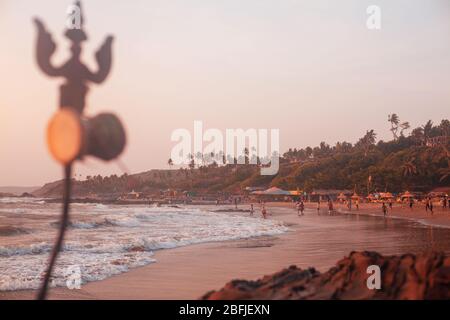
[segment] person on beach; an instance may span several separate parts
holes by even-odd
[[[384,217],[386,217],[387,211],[387,207],[384,201],[382,204],[382,210]]]
[[[433,215],[434,211],[433,213],[433,203],[430,197],[429,200],[429,208],[432,215]]]
[[[250,210],[250,215],[253,216],[254,211],[254,207],[252,202]]]
[[[355,202],[356,210],[359,210],[359,200],[356,200]]]
[[[303,210],[304,212],[304,204],[302,200],[298,201],[300,202],[297,202],[296,206],[297,208],[297,212],[299,216],[302,215],[304,215]]]
[[[430,202],[428,198],[427,198],[425,202],[425,209],[427,213],[430,208]]]
[[[317,202],[317,213],[320,214],[320,198]]]
[[[392,212],[393,207],[393,203],[392,199],[390,199],[388,204],[389,206],[389,208]]]
[[[328,201],[329,215],[332,215],[333,211],[334,211],[333,204],[332,200],[330,198]]]
[[[414,203],[414,202],[413,198],[410,198],[409,202],[409,206],[412,211]]]
[[[261,213],[262,211],[262,215],[265,220],[266,218],[267,212],[265,206],[266,205],[263,205],[262,209]]]
[[[445,196],[442,201],[442,205],[443,209],[446,209],[447,207],[447,196]]]

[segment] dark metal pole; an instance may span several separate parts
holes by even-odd
[[[51,277],[52,272],[63,243],[65,231],[66,231],[69,219],[69,210],[71,190],[71,178],[72,164],[69,164],[64,167],[65,175],[64,185],[63,204],[63,208],[59,233],[58,237],[53,249],[48,267],[46,272],[45,277],[37,297],[38,300],[45,300],[47,296],[48,289],[48,285]]]

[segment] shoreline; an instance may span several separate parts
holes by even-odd
[[[435,207],[434,213],[432,214],[426,212],[424,206],[417,204],[413,210],[410,209],[398,204],[394,204],[393,209],[388,211],[386,218],[391,219],[400,219],[418,223],[427,226],[439,228],[450,228],[450,208],[444,209]],[[375,217],[384,218],[383,214],[381,211],[381,204],[377,203],[366,203],[360,204],[360,209],[353,208],[350,210],[343,204],[338,204],[334,203],[334,210],[339,214],[343,214],[369,216]],[[295,209],[294,203],[288,202],[271,202],[266,204],[269,207],[289,208],[293,210]],[[305,208],[318,212],[316,203],[310,202],[305,202]],[[328,211],[326,202],[322,202],[320,212],[322,214],[328,214]]]
[[[399,204],[394,204],[393,209],[388,211],[386,218],[397,219],[402,219],[422,224],[422,225],[443,228],[450,228],[450,209],[445,210],[441,208],[436,207],[433,214],[426,212],[423,205],[416,205],[412,210]],[[372,203],[368,204],[364,204],[360,205],[360,209],[358,210],[354,208],[350,211],[345,205],[340,205],[334,206],[340,214],[353,214],[358,215],[358,214],[383,218],[384,217],[381,208],[381,204],[375,204]]]
[[[257,279],[292,265],[296,265],[301,268],[315,267],[318,271],[326,271],[351,251],[358,248],[349,248],[345,251],[330,252],[316,259],[314,265],[304,260],[298,250],[299,245],[303,244],[301,233],[302,219],[297,216],[293,203],[266,203],[269,210],[269,219],[282,221],[290,230],[282,235],[199,244],[176,248],[154,251],[155,262],[105,279],[84,284],[80,290],[71,290],[59,287],[50,289],[49,299],[197,299],[211,290],[217,290],[232,279]],[[334,207],[342,215],[383,217],[378,205],[366,207],[364,203],[358,210],[347,211],[345,207],[338,205]],[[386,218],[397,219],[406,219],[422,224],[423,214],[420,210],[410,212],[394,207],[393,212]],[[0,292],[0,299],[34,299],[36,290]],[[450,227],[450,211],[438,213],[426,220],[444,227]],[[307,203],[306,216],[314,217],[317,213],[315,203]],[[259,217],[259,206],[255,206],[255,217]],[[323,203],[321,215],[328,215]],[[240,204],[238,209],[246,208],[248,204]],[[220,206],[220,208],[233,208],[233,206]],[[326,243],[320,245],[326,247]]]
[[[230,262],[230,256],[235,256],[236,250],[245,250],[253,255],[247,256],[246,260],[252,260],[254,256],[259,256],[261,249],[267,253],[271,251],[271,248],[295,234],[291,228],[295,223],[295,216],[280,213],[276,215],[276,220],[281,220],[291,229],[283,234],[275,236],[264,236],[218,242],[209,242],[168,249],[154,250],[154,257],[157,261],[144,266],[131,269],[126,272],[109,277],[103,280],[90,282],[83,284],[80,290],[71,290],[62,287],[50,288],[48,298],[52,300],[93,299],[135,299],[140,300],[149,299],[153,300],[176,299],[198,299],[208,291],[219,288],[232,278],[257,278],[262,274],[268,274],[285,265],[275,261],[271,264],[259,265],[259,269],[247,269],[248,263],[242,264],[238,259]],[[38,290],[19,290],[15,291],[0,291],[0,300],[30,300],[35,298]],[[208,261],[221,261],[226,270],[208,266]],[[221,208],[231,208],[231,206],[221,206]],[[208,272],[211,276],[205,277]]]

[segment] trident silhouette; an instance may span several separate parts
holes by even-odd
[[[41,20],[35,18],[35,23],[37,27],[38,33],[36,56],[38,65],[43,72],[51,77],[62,77],[66,79],[66,83],[60,87],[60,107],[70,107],[82,114],[85,107],[85,98],[89,90],[88,83],[90,82],[98,84],[104,82],[110,72],[112,61],[112,48],[113,36],[108,36],[104,43],[96,53],[96,59],[98,66],[98,71],[95,73],[89,70],[87,66],[81,62],[80,57],[82,49],[82,43],[88,39],[86,34],[83,29],[84,21],[80,1],[77,1],[74,5],[80,9],[80,13],[81,29],[69,29],[65,32],[65,36],[71,41],[71,51],[72,55],[69,60],[59,67],[52,66],[51,59],[56,49],[56,45],[52,38],[51,34],[47,31]]]
[[[89,83],[99,84],[105,81],[110,71],[112,62],[112,36],[107,37],[104,43],[96,53],[98,68],[97,72],[92,72],[86,65],[81,62],[80,57],[82,50],[82,42],[87,41],[87,36],[83,29],[83,18],[80,1],[76,1],[74,6],[80,12],[80,27],[66,30],[65,35],[71,42],[71,56],[63,65],[56,67],[52,64],[51,59],[56,49],[56,45],[51,35],[46,29],[42,21],[38,19],[34,20],[38,33],[36,51],[37,64],[42,71],[50,77],[63,77],[66,81],[60,88],[59,110],[50,121],[47,131],[47,140],[50,151],[54,158],[64,166],[65,177],[64,181],[63,208],[59,233],[55,243],[41,288],[38,294],[38,299],[46,299],[51,274],[64,240],[64,236],[69,220],[69,213],[71,190],[71,175],[73,162],[88,155],[96,157],[106,161],[116,159],[122,152],[126,143],[126,137],[124,129],[120,121],[113,113],[103,113],[93,118],[87,118],[83,116],[86,103],[86,98],[89,88]]]

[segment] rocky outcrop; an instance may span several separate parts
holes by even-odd
[[[220,290],[207,293],[202,299],[219,300],[252,299],[357,299],[450,299],[450,257],[446,257],[444,253],[432,253],[420,255],[407,254],[400,256],[383,256],[375,252],[351,252],[349,256],[339,261],[336,266],[323,274],[312,268],[304,270],[292,266],[279,272],[256,281],[233,280]],[[370,265],[380,266],[381,289],[368,289],[367,280],[373,273],[367,271]]]
[[[57,181],[45,184],[44,186],[32,192],[33,196],[38,197],[62,197],[63,184],[64,180],[61,180]]]

